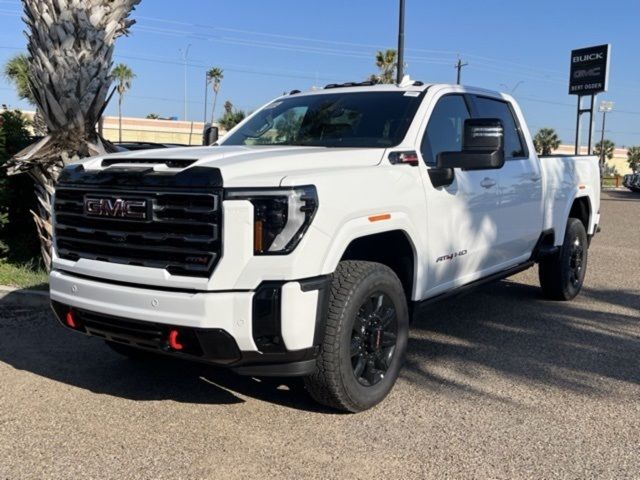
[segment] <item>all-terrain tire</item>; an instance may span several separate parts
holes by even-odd
[[[359,412],[373,407],[385,398],[397,380],[405,355],[408,338],[409,315],[406,296],[401,283],[394,271],[382,264],[363,261],[342,261],[334,274],[329,296],[325,331],[315,374],[305,378],[305,385],[312,397],[321,404],[346,412]],[[357,366],[363,358],[367,358],[365,375],[370,375],[370,383],[362,377],[356,377],[356,372],[363,372]],[[370,314],[365,313],[384,303],[385,306]],[[354,355],[352,351],[359,349],[367,352]],[[380,356],[384,356],[383,364],[379,364]],[[392,345],[386,347],[383,354],[381,345]],[[382,332],[383,325],[387,325],[387,331]],[[369,339],[370,343],[364,343],[363,338]],[[393,322],[393,334],[391,330],[390,322]],[[368,333],[364,337],[365,325]],[[387,339],[381,343],[380,337]],[[358,336],[361,330],[364,336]],[[381,371],[375,370],[381,365]],[[394,320],[389,320],[393,314]],[[385,373],[379,373],[386,368]]]
[[[573,299],[581,290],[586,273],[588,254],[588,240],[585,228],[582,222],[575,218],[569,218],[567,224],[564,240],[560,250],[557,254],[544,258],[539,265],[539,280],[545,297],[549,299],[565,301]]]

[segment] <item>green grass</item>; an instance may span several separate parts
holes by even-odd
[[[18,264],[9,262],[0,258],[0,285],[24,288],[29,288],[46,289],[48,286],[48,276],[45,270],[34,262]]]

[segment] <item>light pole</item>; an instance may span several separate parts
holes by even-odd
[[[604,168],[605,162],[605,156],[604,141],[606,118],[606,113],[611,112],[613,109],[614,103],[609,101],[601,101],[599,108],[599,111],[603,113],[602,120],[602,127],[600,147],[600,157],[601,173]]]
[[[188,86],[187,84],[188,80],[187,63],[189,51],[192,45],[193,44],[189,44],[185,50],[179,49],[182,54],[182,58],[184,67],[184,120],[187,121],[188,111]]]

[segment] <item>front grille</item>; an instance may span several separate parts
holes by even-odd
[[[55,205],[55,238],[58,257],[69,260],[89,259],[106,262],[166,269],[170,274],[197,277],[209,277],[221,254],[221,190],[216,188],[213,192],[157,191],[83,188],[64,186],[56,188]],[[94,216],[87,215],[84,211],[85,197],[105,199],[114,203],[117,199],[132,200],[144,200],[149,207],[146,219]]]

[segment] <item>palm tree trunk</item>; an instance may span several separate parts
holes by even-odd
[[[211,115],[211,124],[213,125],[215,121],[215,116],[214,118],[216,106],[218,94],[218,92],[214,91],[214,98]]]
[[[32,124],[33,131],[36,136],[44,136],[48,134],[46,122],[43,117],[42,113],[39,108],[36,107],[36,111],[33,119]]]
[[[118,105],[119,125],[119,142],[122,143],[122,94],[119,95]]]

